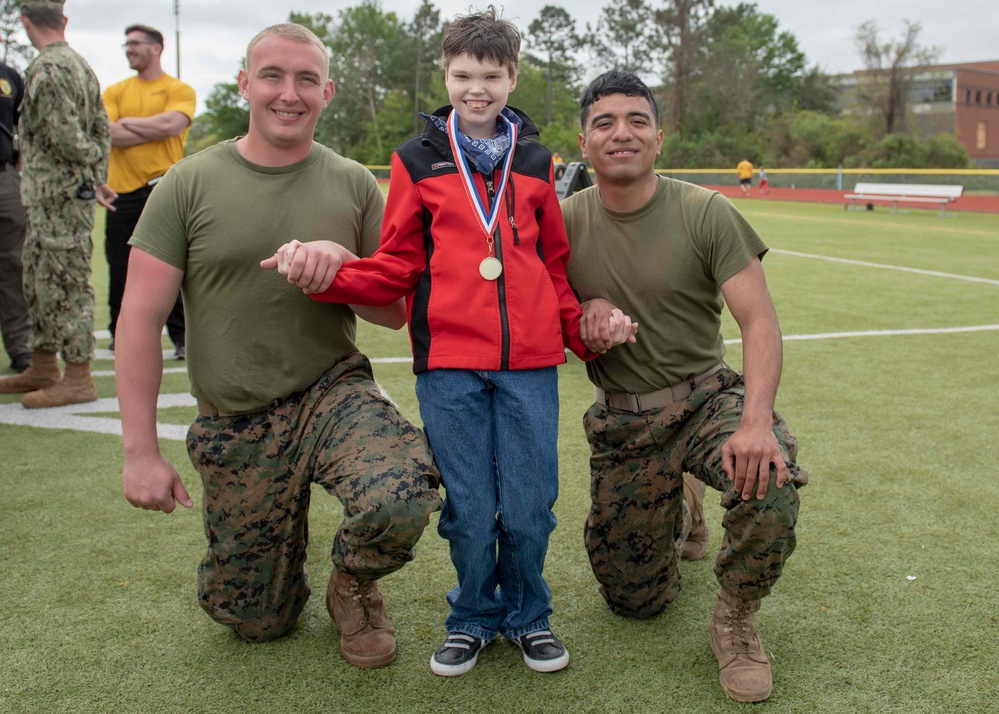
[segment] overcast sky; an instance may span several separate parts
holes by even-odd
[[[777,16],[781,27],[794,33],[810,64],[832,73],[856,70],[859,62],[853,40],[857,26],[870,19],[878,20],[884,37],[894,39],[902,35],[904,19],[922,24],[921,44],[940,48],[943,62],[999,60],[999,2],[995,0],[962,0],[952,7],[937,0],[838,0],[758,0],[757,10]],[[233,81],[248,40],[260,29],[287,19],[289,12],[325,12],[335,17],[339,10],[358,4],[353,0],[180,0],[181,78],[196,88],[199,113],[210,90],[218,82]],[[131,74],[121,48],[124,27],[137,21],[159,28],[165,35],[164,69],[174,75],[176,63],[174,0],[66,0],[65,13],[69,19],[67,39],[92,65],[104,87]],[[518,24],[523,33],[545,3],[566,8],[581,31],[586,23],[594,23],[607,0],[492,0],[505,16]],[[382,0],[382,10],[396,12],[403,22],[411,20],[421,0]],[[434,0],[444,20],[469,9],[471,0]],[[737,5],[733,0],[718,0],[718,5]],[[473,6],[482,7],[489,3],[477,1]]]

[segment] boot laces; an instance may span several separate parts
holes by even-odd
[[[357,608],[361,615],[360,624],[362,628],[373,624],[371,616],[371,612],[374,607],[372,600],[374,587],[374,581],[369,580],[363,581],[355,577],[349,586],[349,590]]]
[[[729,609],[725,616],[725,631],[731,635],[732,654],[749,654],[750,644],[747,634],[747,626],[748,608],[742,604]]]

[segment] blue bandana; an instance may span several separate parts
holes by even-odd
[[[492,139],[473,139],[459,133],[460,144],[469,162],[473,164],[478,172],[484,174],[491,174],[503,159],[510,148],[510,138],[502,122],[498,120],[496,133]],[[446,119],[438,116],[421,113],[419,115],[443,133],[447,135],[447,124]],[[500,111],[504,117],[521,128],[523,123],[518,115],[506,106]]]

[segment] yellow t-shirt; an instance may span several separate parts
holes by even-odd
[[[177,79],[165,74],[154,81],[144,81],[135,76],[108,87],[103,94],[104,104],[110,121],[114,122],[123,117],[148,117],[171,111],[179,111],[192,120],[196,107],[196,96],[193,88]],[[160,141],[153,141],[129,147],[112,147],[110,156],[108,172],[108,184],[116,193],[130,193],[146,185],[149,180],[162,175],[184,156],[184,145],[190,125],[180,135]]]
[[[744,160],[737,165],[737,175],[740,180],[751,179],[753,175],[754,171],[752,163],[747,160]]]

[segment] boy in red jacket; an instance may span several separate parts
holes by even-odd
[[[383,305],[406,295],[420,412],[447,492],[438,531],[448,541],[459,582],[448,594],[447,637],[431,658],[431,671],[444,676],[462,675],[474,666],[480,650],[500,633],[521,648],[526,665],[538,672],[558,671],[568,665],[569,653],[549,628],[551,594],[542,573],[549,537],[557,522],[552,511],[558,492],[557,438],[558,420],[557,365],[565,362],[565,345],[582,359],[595,358],[579,338],[580,306],[565,277],[569,248],[554,183],[551,153],[532,139],[539,132],[527,116],[505,105],[516,82],[521,35],[510,21],[498,19],[493,8],[457,19],[444,30],[442,64],[451,104],[428,116],[424,133],[403,143],[393,155],[390,185],[379,250],[373,257],[344,263],[344,253],[335,243],[288,243],[261,266],[276,269],[318,301]],[[601,350],[634,339],[637,325],[616,310],[597,346]]]

